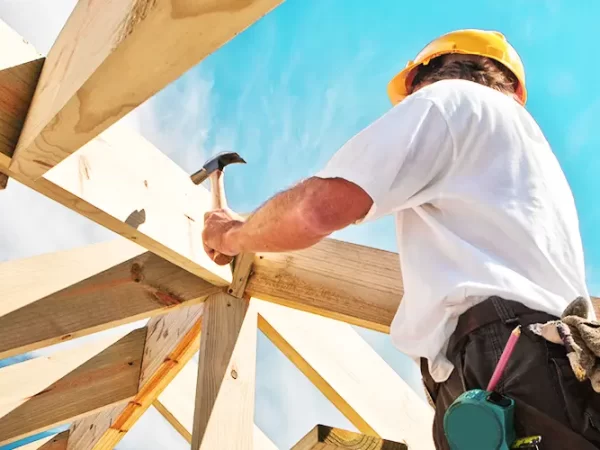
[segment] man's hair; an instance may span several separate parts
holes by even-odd
[[[443,55],[433,59],[426,65],[420,65],[411,85],[411,91],[418,87],[421,83],[430,83],[446,79],[462,79],[472,81],[490,87],[506,94],[514,94],[518,85],[518,81],[515,75],[502,64],[492,59],[485,57],[472,55],[469,59],[459,60],[448,60],[448,55]]]

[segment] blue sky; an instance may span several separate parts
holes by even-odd
[[[328,0],[287,0],[284,4],[150,100],[125,119],[190,173],[198,169],[207,157],[221,150],[238,150],[249,164],[230,167],[225,180],[230,205],[241,212],[251,211],[270,196],[318,170],[345,141],[391,107],[385,94],[387,81],[433,37],[453,29],[473,27],[495,29],[504,32],[520,54],[526,66],[529,96],[528,108],[545,132],[572,186],[579,213],[588,273],[588,284],[593,295],[600,295],[600,214],[595,206],[596,179],[600,169],[600,134],[594,120],[600,115],[600,94],[595,83],[600,66],[594,41],[588,37],[600,12],[600,4],[592,0],[582,0],[574,9],[566,0],[444,1],[423,2]],[[317,421],[353,428],[265,338],[259,338],[256,422],[281,448],[287,448]],[[109,239],[113,235],[13,183],[10,189],[0,195],[0,208],[14,210],[23,202],[40,204],[38,211],[21,210],[10,218],[1,217],[0,261]],[[52,9],[42,0],[0,0],[0,16],[44,53],[48,49],[75,2],[71,0],[54,0]],[[353,227],[336,234],[336,238],[395,251],[393,220],[386,218],[374,223]],[[135,448],[144,435],[152,435],[152,448],[186,448],[167,429],[159,417],[143,418],[118,448]],[[387,336],[360,329],[361,334],[415,390],[420,390],[416,367],[391,347]],[[43,230],[22,228],[22,223],[47,223],[49,216],[55,226]]]

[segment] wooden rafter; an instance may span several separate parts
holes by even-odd
[[[266,253],[257,255],[247,286],[247,294],[254,297],[383,332],[389,332],[389,327],[403,294],[403,289],[398,254],[330,239],[325,240],[306,250],[286,253]]]
[[[38,84],[38,71],[28,69],[28,64],[42,64],[42,60],[33,59],[31,47],[22,40],[15,42],[13,36],[0,27],[0,40],[6,36],[12,51],[0,53],[0,81],[7,80],[7,86],[0,86],[0,123],[11,126],[0,126],[0,171],[47,197],[134,242],[173,263],[216,285],[225,286],[231,282],[231,269],[227,266],[217,266],[204,252],[201,240],[204,213],[210,208],[210,197],[206,189],[191,182],[189,175],[164,154],[141,136],[122,126],[112,127],[87,144],[74,155],[34,182],[26,176],[9,168],[15,135],[20,131],[22,112],[29,104],[32,88]],[[81,1],[78,6],[89,2]]]
[[[257,318],[255,307],[245,299],[224,293],[211,296],[207,300],[199,362],[195,412],[191,450],[206,450],[232,448],[243,450],[252,450],[254,418],[254,404],[256,360]]]
[[[197,383],[198,365],[194,360],[191,360],[172,381],[162,393],[155,402],[154,406],[177,431],[191,444],[192,442],[192,432],[194,413],[194,400],[191,393],[195,392]],[[259,427],[254,425],[254,450],[276,450],[277,448],[273,442],[269,439]]]
[[[0,358],[5,358],[142,319],[155,316],[179,308],[203,302],[207,296],[217,292],[221,289],[158,257],[123,239],[68,251],[0,264]],[[104,270],[69,286],[68,283],[88,276],[95,270]],[[68,286],[48,295],[43,295],[64,285]]]
[[[348,431],[322,425],[318,425],[313,429],[294,446],[291,450],[408,450],[409,448],[405,444],[391,441],[371,436]]]
[[[0,369],[0,387],[2,394],[0,409],[0,446],[53,428],[132,398],[137,393],[146,333],[146,328],[140,328],[117,340],[113,338],[109,342],[117,341],[107,347],[104,341],[89,343],[78,349],[68,349],[54,355],[30,360]]]
[[[21,36],[5,23],[0,20],[0,41],[2,45],[2,54],[0,58],[0,96],[3,113],[0,122],[0,160],[4,157],[11,157],[14,151],[37,84],[37,79],[42,69],[44,58],[36,51],[34,47],[24,42]],[[6,187],[8,180],[6,175],[0,173],[0,190]]]
[[[203,304],[180,309],[151,319],[146,326],[148,331],[144,348],[144,356],[138,392],[127,404],[117,406],[75,422],[70,427],[69,450],[106,450],[113,449],[177,374],[198,350],[202,315],[204,308]]]
[[[95,244],[83,247],[38,255],[31,257],[0,263],[0,317],[25,307],[41,299],[73,285],[134,257],[141,255],[145,250],[141,247],[125,239],[117,239],[112,241]]]
[[[43,178],[33,182],[6,169],[0,157],[0,169],[25,185],[121,235],[175,264],[216,285],[225,286],[231,282],[231,269],[227,266],[219,266],[210,260],[204,251],[201,240],[204,213],[210,208],[210,199],[207,190],[192,183],[185,172],[171,160],[142,137],[123,127],[116,127],[109,130],[86,146]]]
[[[398,253],[391,252],[331,239],[326,239],[312,247],[303,251],[257,254],[247,286],[246,294],[254,297],[385,333],[389,333],[389,327],[402,299],[403,293],[402,277]],[[596,314],[600,318],[600,299],[596,297],[591,298]]]
[[[115,2],[79,1],[71,14],[49,53],[11,165],[11,171],[20,173],[31,179],[37,179],[172,81],[248,27],[283,1],[281,0],[250,0],[246,1],[226,0],[182,0],[175,2],[164,0],[122,0]]]
[[[350,421],[360,432],[405,443],[413,450],[431,450],[435,448],[430,433],[433,420],[433,411],[429,405],[415,394],[412,390],[359,335],[350,325],[330,319],[253,299],[259,312],[259,328],[310,380]]]

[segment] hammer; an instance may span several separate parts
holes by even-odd
[[[246,162],[237,152],[222,152],[209,159],[200,170],[191,175],[191,180],[195,185],[199,185],[208,178],[210,179],[212,199],[212,207],[214,210],[227,208],[227,204],[224,187],[223,178],[223,174],[224,168],[230,164],[237,163],[241,163],[245,164]],[[220,254],[216,252],[213,259],[218,264],[226,264],[232,257]]]

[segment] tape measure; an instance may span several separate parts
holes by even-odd
[[[516,437],[514,427],[514,400],[501,394],[478,389],[474,389],[463,393],[452,404],[445,413],[444,420],[444,430],[450,446],[452,450],[509,450]]]
[[[541,441],[541,436],[533,436],[517,439],[514,427],[514,400],[495,391],[491,392],[479,389],[475,389],[466,392],[459,396],[447,410],[444,417],[444,430],[451,450],[493,450],[526,449],[535,450],[539,449],[538,445]]]

